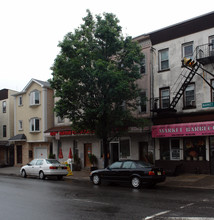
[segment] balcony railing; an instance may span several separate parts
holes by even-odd
[[[206,44],[198,46],[197,45],[196,52],[196,60],[200,63],[204,65],[212,63],[214,63],[214,44],[212,43],[208,43],[210,44]]]

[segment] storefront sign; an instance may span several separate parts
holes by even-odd
[[[59,131],[50,132],[51,137],[52,136],[55,136],[60,135],[61,136],[70,135],[85,134],[94,134],[94,131],[84,130],[80,131],[76,132],[78,131],[68,130],[70,131],[61,131],[57,132]]]
[[[210,102],[206,103],[202,103],[202,108],[213,107],[214,107],[214,102]]]
[[[214,121],[210,121],[208,122],[188,123],[176,124],[162,125],[152,126],[152,137],[155,138],[174,137],[193,136],[207,136],[214,135]]]

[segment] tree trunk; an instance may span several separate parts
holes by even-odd
[[[109,153],[108,150],[108,143],[107,138],[103,138],[103,147],[104,161],[104,168],[105,168],[109,165],[109,161],[108,154]]]

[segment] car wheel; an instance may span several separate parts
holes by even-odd
[[[25,178],[27,177],[26,173],[27,172],[23,169],[21,173],[21,175],[24,179]]]
[[[95,185],[99,185],[101,182],[100,178],[98,174],[94,174],[92,178],[93,184]]]
[[[133,177],[131,181],[131,184],[133,188],[140,188],[141,185],[141,181],[139,177]]]
[[[45,176],[43,171],[40,171],[39,174],[39,178],[43,180],[44,178],[45,180]]]

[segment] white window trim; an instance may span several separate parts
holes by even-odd
[[[40,132],[40,119],[38,118],[31,118],[29,122],[30,122],[30,132],[35,133],[33,132],[37,133],[35,132]],[[39,120],[39,130],[35,130],[36,126],[36,120]],[[34,126],[34,130],[32,130],[32,124]]]
[[[38,90],[32,90],[34,91],[30,92],[30,106],[36,106],[40,105],[40,99],[41,99],[40,95],[40,91]],[[39,103],[35,103],[36,99],[35,96],[36,98],[35,94],[38,93],[39,97]]]
[[[18,106],[23,106],[23,96],[18,96]],[[21,99],[21,103],[20,101]]]
[[[164,71],[169,69],[169,49],[167,48],[165,49],[159,50],[159,71]],[[168,51],[168,59],[162,60],[161,57],[162,52],[165,52],[163,51]],[[164,61],[168,61],[168,67],[163,69],[162,66],[162,62]]]
[[[18,130],[21,130],[19,131],[23,130],[23,122],[24,121],[20,120],[19,121],[18,127],[19,125]]]
[[[193,42],[194,41],[182,44],[182,57],[185,58],[183,57],[190,58],[191,58],[192,60],[194,51],[194,46]],[[185,50],[183,49],[187,46],[192,46],[192,55],[190,56],[186,56],[185,54]]]

